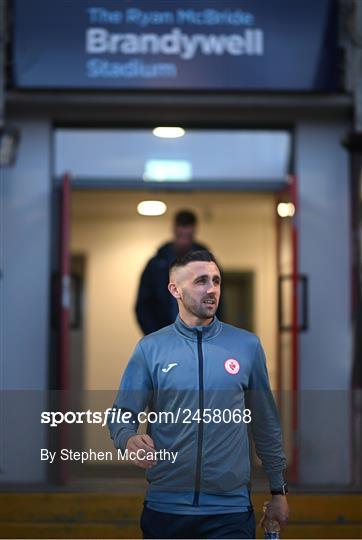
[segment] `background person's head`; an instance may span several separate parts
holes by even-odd
[[[180,210],[175,214],[174,219],[174,241],[175,249],[177,256],[181,256],[187,253],[191,248],[195,238],[197,223],[197,218],[195,214],[191,211],[187,210]]]
[[[208,324],[214,316],[217,310],[220,298],[221,288],[221,275],[215,258],[211,252],[204,250],[190,252],[182,257],[176,259],[170,266],[170,272],[168,288],[173,297],[177,300],[181,319],[189,325],[195,325]]]

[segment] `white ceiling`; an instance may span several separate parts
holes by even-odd
[[[291,137],[289,132],[277,130],[187,130],[184,137],[176,139],[162,139],[154,136],[151,129],[134,130],[98,129],[57,129],[55,133],[55,175],[59,176],[66,171],[70,171],[74,179],[85,179],[143,181],[146,165],[151,160],[181,161],[188,164],[192,172],[191,180],[204,181],[246,181],[250,182],[283,181],[287,175],[291,148]]]

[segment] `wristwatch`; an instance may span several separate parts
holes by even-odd
[[[269,492],[273,495],[286,495],[288,492],[288,486],[286,482],[285,481],[279,489],[272,490]]]

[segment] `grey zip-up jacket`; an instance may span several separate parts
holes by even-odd
[[[132,422],[107,422],[116,448],[125,450],[129,437],[137,433],[138,425],[137,414],[146,409],[157,413],[161,411],[174,413],[174,422],[160,421],[148,423],[147,432],[153,440],[157,451],[163,449],[178,453],[176,461],[160,460],[146,473],[150,490],[160,490],[172,492],[192,493],[193,504],[198,505],[199,492],[222,494],[232,493],[250,482],[250,466],[248,432],[249,427],[254,440],[256,452],[268,477],[271,488],[279,488],[283,482],[283,471],[286,467],[286,459],[283,451],[281,430],[277,411],[269,383],[264,352],[258,337],[254,334],[222,322],[215,316],[210,325],[190,327],[184,323],[178,315],[174,323],[140,339],[125,370],[113,407],[132,412]],[[251,422],[247,424],[243,421],[244,408],[250,409]],[[197,421],[201,416],[205,421]]]

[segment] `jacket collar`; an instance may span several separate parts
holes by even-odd
[[[207,340],[212,338],[220,332],[222,324],[220,320],[215,315],[211,323],[207,325],[196,326],[190,327],[181,319],[179,314],[178,314],[174,323],[175,330],[180,334],[185,337],[194,341],[197,341],[197,335],[198,331],[202,332],[202,339]]]

